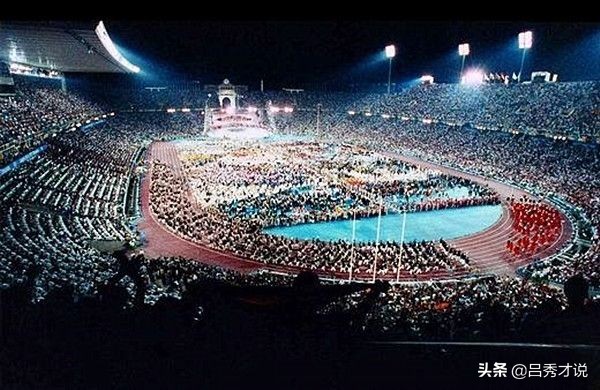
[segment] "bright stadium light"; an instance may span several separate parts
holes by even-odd
[[[191,109],[189,108],[183,108],[182,107],[181,112],[185,112],[187,113],[191,111]]]
[[[394,58],[396,54],[396,49],[394,45],[389,45],[385,47],[385,52],[386,58]]]
[[[176,109],[174,108],[168,108],[167,111],[167,113],[175,113],[176,111]]]
[[[129,71],[135,73],[140,73],[140,68],[127,60],[120,52],[109,36],[103,23],[101,20],[96,27],[95,32],[104,47],[114,60],[120,65]]]
[[[385,47],[385,54],[388,59],[389,59],[388,80],[388,84],[387,93],[389,94],[391,91],[391,80],[392,60],[396,54],[396,50],[395,45],[389,45]]]
[[[273,113],[278,113],[280,110],[280,108],[276,106],[270,106],[270,111]]]
[[[532,31],[525,31],[527,32],[522,32],[518,35],[519,49],[530,49],[532,46]]]
[[[478,69],[468,69],[462,77],[461,82],[463,84],[471,85],[475,85],[482,84],[484,80],[485,74],[482,70]]]
[[[350,109],[347,113],[350,115],[354,115],[357,113],[355,111],[351,110]]]
[[[470,45],[467,43],[462,43],[464,44],[459,44],[458,49],[459,55],[462,57],[460,75],[459,73],[459,78],[462,79],[466,56],[470,55]]]
[[[424,84],[433,84],[434,82],[434,77],[430,75],[423,75],[420,79],[420,81]]]
[[[284,107],[283,111],[286,113],[291,113],[293,112],[293,108],[288,106]]]
[[[384,119],[389,119],[391,116],[388,114],[383,114],[380,116]]]
[[[365,112],[364,115],[368,117],[372,116],[373,114],[370,112]]]
[[[518,81],[520,84],[525,59],[526,51],[532,47],[532,31],[527,31],[519,33],[518,38],[518,43],[519,49],[523,50],[520,69],[518,76]]]

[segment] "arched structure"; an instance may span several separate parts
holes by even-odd
[[[218,95],[219,103],[221,108],[228,108],[237,109],[238,106],[237,101],[237,95],[236,90],[234,85],[230,84],[229,80],[225,79],[222,84],[218,88]]]

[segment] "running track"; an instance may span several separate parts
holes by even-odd
[[[243,272],[249,272],[261,269],[290,273],[297,273],[299,269],[294,267],[268,265],[232,254],[210,248],[201,242],[193,242],[180,237],[158,222],[150,209],[149,191],[151,176],[149,170],[143,179],[141,196],[143,217],[138,226],[145,238],[144,252],[148,258],[156,258],[162,256],[178,256]],[[508,239],[518,237],[512,229],[512,217],[505,203],[503,201],[503,214],[496,223],[484,231],[465,237],[449,241],[454,247],[466,252],[472,261],[471,265],[475,266],[480,274],[514,275],[515,269],[537,259],[545,257],[557,252],[572,236],[572,227],[568,219],[561,213],[563,221],[561,233],[558,239],[548,247],[530,256],[516,257],[507,252],[505,246]],[[511,196],[518,198],[522,195],[534,196],[518,188],[493,180],[411,157],[407,157],[392,153],[386,153],[388,156],[425,167],[436,169],[455,176],[463,177],[488,186],[501,195],[501,199]],[[171,142],[155,142],[150,146],[146,158],[147,165],[154,158],[172,166],[176,174],[184,175],[176,148]],[[403,281],[415,281],[438,280],[474,275],[465,270],[456,270],[452,272],[440,271],[421,274],[417,276],[404,273],[399,277]],[[322,276],[348,279],[348,273],[317,271]],[[368,280],[372,279],[372,274],[355,274],[354,278]],[[395,275],[388,274],[383,279],[395,279]],[[188,195],[192,196],[189,188]]]

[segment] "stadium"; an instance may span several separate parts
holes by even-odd
[[[293,376],[282,361],[308,365],[322,387],[328,362],[342,360],[348,365],[337,369],[335,383],[354,388],[353,364],[371,354],[356,343],[401,343],[400,350],[378,352],[414,368],[431,356],[448,376],[458,355],[470,364],[459,381],[476,380],[487,352],[503,343],[501,355],[511,365],[519,355],[529,363],[565,363],[540,360],[547,350],[573,359],[569,384],[579,389],[598,386],[598,300],[600,296],[600,83],[596,77],[561,81],[561,75],[536,68],[527,58],[535,49],[535,31],[516,31],[513,44],[521,60],[506,69],[469,65],[472,44],[456,41],[458,66],[451,81],[440,82],[430,74],[402,82],[393,75],[393,62],[403,55],[395,44],[383,42],[376,67],[386,82],[331,86],[265,88],[264,83],[237,82],[235,73],[201,82],[174,78],[153,79],[138,57],[115,44],[104,23],[0,23],[0,289],[3,323],[2,369],[8,384],[18,387],[78,386],[90,382],[110,384],[112,375],[124,384],[130,372],[142,373],[151,387],[168,385],[150,374],[156,370],[175,377],[177,369],[162,365],[171,358],[181,363],[182,383],[195,375],[194,358],[215,371],[200,382],[207,388],[233,364],[241,378],[262,377],[260,360],[266,355],[264,366],[282,366],[281,377]],[[126,369],[112,360],[120,354],[137,363]],[[53,359],[65,363],[66,379],[57,374]],[[292,358],[283,352],[292,344],[302,352]],[[599,64],[598,50],[587,59],[593,69]],[[421,358],[407,359],[408,348],[418,348]],[[380,359],[378,369],[394,370],[388,359]],[[441,357],[427,343],[452,351]],[[99,362],[74,349],[99,354]],[[316,350],[317,364],[303,359]]]

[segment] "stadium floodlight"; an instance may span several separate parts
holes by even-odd
[[[532,42],[533,40],[532,35],[532,31],[527,31],[519,33],[518,38],[518,43],[519,49],[523,50],[520,69],[517,80],[519,84],[521,81],[521,77],[523,69],[526,51],[532,47]]]
[[[289,106],[285,106],[287,107],[284,107],[283,111],[286,113],[291,113],[293,112],[293,108]]]
[[[478,69],[468,69],[462,77],[461,82],[462,84],[475,85],[482,84],[484,80],[485,74],[482,70]]]
[[[95,32],[104,47],[114,60],[116,60],[118,64],[127,70],[134,73],[140,73],[140,68],[127,60],[120,52],[109,36],[103,23],[101,20],[96,27]]]
[[[389,59],[388,78],[388,84],[387,93],[389,94],[391,91],[391,80],[392,60],[396,54],[396,50],[395,45],[392,44],[385,47],[385,54],[388,59]]]
[[[396,54],[396,49],[394,45],[389,45],[385,47],[385,52],[386,58],[394,58]]]
[[[459,44],[458,49],[459,54],[462,58],[461,65],[461,69],[459,75],[459,79],[463,80],[462,79],[466,56],[470,55],[470,45],[467,43],[462,43],[464,44]]]
[[[425,84],[433,84],[434,82],[434,77],[430,75],[425,75],[420,78],[420,81]]]
[[[347,113],[350,115],[354,115],[357,113],[355,111],[351,110],[350,109]]]
[[[518,36],[519,49],[530,49],[532,46],[532,31],[527,31],[525,32],[521,32]]]
[[[191,109],[189,108],[181,108],[181,112],[183,112],[187,113],[191,111]]]
[[[176,111],[176,109],[174,108],[168,108],[167,111],[167,113],[175,113]]]
[[[372,116],[373,114],[370,112],[365,112],[364,115],[368,117]]]
[[[388,114],[383,114],[380,116],[384,119],[389,119],[391,116]]]
[[[273,113],[278,113],[280,110],[280,108],[276,106],[270,106],[270,111]]]

